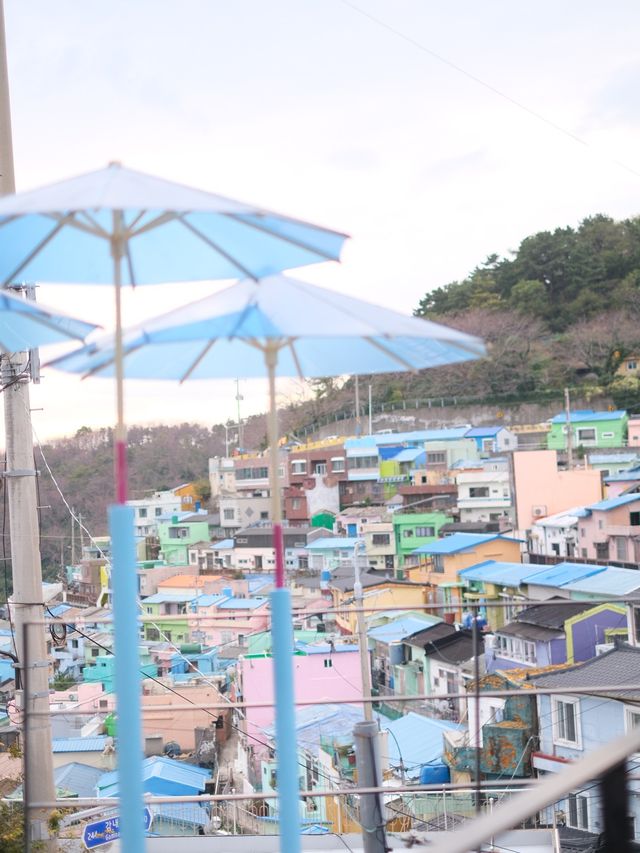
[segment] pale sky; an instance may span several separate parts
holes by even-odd
[[[532,232],[573,224],[598,211],[619,218],[640,214],[640,62],[637,49],[640,8],[633,0],[542,0],[534,5],[501,0],[430,3],[421,0],[244,0],[5,0],[16,178],[19,191],[99,167],[114,159],[139,169],[316,222],[351,234],[341,263],[301,269],[298,276],[410,313],[427,290],[464,276],[490,253],[506,254]],[[127,416],[130,423],[219,422],[235,415],[235,382],[128,383]],[[41,438],[70,434],[83,425],[107,425],[113,422],[113,389],[110,380],[80,381],[49,369],[42,384],[31,391],[35,426]],[[113,295],[109,287],[42,286],[38,301],[111,328]],[[143,287],[125,297],[125,324],[139,321],[209,293],[220,284]],[[242,383],[244,414],[265,408],[264,382]]]

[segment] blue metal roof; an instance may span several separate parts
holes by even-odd
[[[614,474],[607,475],[604,479],[604,483],[615,482],[632,482],[640,479],[640,465],[629,469],[622,470]]]
[[[368,630],[367,633],[370,639],[385,643],[398,642],[434,624],[440,623],[441,619],[437,617],[432,617],[426,614],[421,616],[415,615],[406,615],[380,626]]]
[[[107,736],[95,736],[93,737],[82,737],[54,738],[52,741],[52,749],[53,753],[85,752],[102,752],[107,744],[111,739]]]
[[[387,740],[388,755],[392,765],[398,766],[402,763],[410,777],[418,777],[421,766],[440,760],[443,753],[443,732],[450,730],[459,730],[464,727],[459,724],[423,716],[413,711],[391,722],[383,716],[379,716],[381,728],[393,733]]]
[[[638,460],[638,454],[634,452],[628,452],[624,453],[591,453],[588,458],[590,464],[631,463]]]
[[[580,410],[573,410],[570,414],[570,419],[571,423],[587,421],[606,421],[617,420],[627,415],[626,410],[606,411]],[[551,419],[552,424],[566,423],[566,413],[562,412]]]
[[[523,583],[530,583],[534,585],[560,587],[600,573],[605,571],[606,567],[597,565],[578,564],[567,562],[563,562],[549,567],[542,571],[537,571],[523,578]]]
[[[386,433],[347,439],[344,444],[345,449],[366,448],[373,448],[379,446],[407,443],[421,443],[439,440],[456,440],[464,438],[469,426],[412,431],[397,433]]]
[[[228,538],[212,543],[211,547],[214,550],[218,550],[233,549],[235,544],[233,539]]]
[[[56,787],[73,793],[80,797],[95,797],[96,785],[99,779],[103,774],[103,770],[89,765],[77,762],[72,762],[60,766],[54,770],[54,782]]]
[[[426,457],[426,450],[419,448],[403,448],[402,450],[392,457],[395,462],[413,462],[424,456]]]
[[[523,540],[520,540],[498,534],[474,534],[458,532],[426,545],[421,546],[412,552],[415,554],[453,554],[470,550],[482,544],[501,539],[505,541],[519,542]]]
[[[526,576],[535,573],[536,569],[543,571],[548,567],[546,565],[529,563],[525,564],[489,560],[459,571],[457,576],[466,581],[477,581],[510,587],[518,587]]]
[[[219,604],[229,597],[221,594],[202,594],[193,599],[191,602],[192,609],[199,607],[208,607],[215,604]]]
[[[229,598],[223,601],[218,605],[218,609],[232,609],[244,610],[255,609],[264,605],[270,600],[266,597],[256,597],[254,598]]]
[[[485,437],[494,437],[502,430],[506,428],[502,426],[486,426],[484,427],[476,427],[472,428],[466,432],[466,437],[480,438]]]
[[[145,759],[142,764],[143,778],[146,781],[156,777],[200,791],[204,790],[205,781],[211,778],[210,770],[176,760],[157,756]],[[118,784],[118,771],[111,771],[102,774],[97,784],[98,791],[102,791]]]
[[[142,600],[143,604],[168,603],[183,603],[192,601],[198,595],[197,590],[189,593],[171,593],[159,592],[153,595],[147,597]]]
[[[342,740],[347,744],[353,742],[353,728],[356,722],[364,720],[362,707],[350,704],[339,705],[329,702],[324,704],[312,705],[295,710],[295,725],[298,743],[308,749],[312,749],[320,746],[321,738],[329,738],[333,741]],[[275,723],[265,729],[265,735],[270,738],[275,737]]]
[[[357,537],[322,537],[311,542],[306,545],[306,550],[348,550],[353,551],[356,545],[364,541]]]
[[[577,592],[610,595],[626,595],[640,589],[640,571],[615,567],[607,567],[601,572],[564,585],[563,589]]]
[[[621,495],[617,497],[603,500],[594,504],[588,505],[587,509],[594,511],[608,511],[640,500],[640,494],[634,493],[632,494]]]

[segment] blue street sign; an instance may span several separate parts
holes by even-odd
[[[120,831],[119,816],[114,817],[100,821],[85,825],[83,829],[82,839],[86,849],[92,849],[112,842],[120,838]],[[149,831],[152,821],[152,816],[149,808],[144,808],[144,825],[145,831]]]

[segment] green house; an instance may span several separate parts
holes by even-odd
[[[160,552],[164,560],[170,565],[188,565],[188,548],[199,542],[211,542],[210,528],[211,520],[209,516],[203,514],[202,516],[192,515],[181,519],[176,515],[169,521],[158,522],[157,526]]]
[[[415,565],[416,559],[413,553],[417,548],[431,543],[438,539],[440,529],[443,525],[452,521],[452,517],[441,511],[429,511],[414,513],[394,513],[392,519],[396,552],[399,567],[402,568],[405,564],[407,557],[411,557],[408,564]]]
[[[570,426],[574,449],[579,447],[588,448],[601,448],[622,447],[626,445],[628,416],[626,411],[622,410],[596,412],[591,410],[575,410],[570,413]],[[563,450],[567,448],[567,418],[565,412],[555,416],[550,422],[550,430],[547,436],[547,448],[551,450]]]

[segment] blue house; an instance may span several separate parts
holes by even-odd
[[[516,435],[503,426],[492,426],[474,427],[465,432],[465,437],[474,439],[479,452],[482,454],[490,454],[517,449],[517,439]]]
[[[598,748],[640,724],[640,687],[636,690],[616,690],[614,686],[627,687],[631,684],[640,684],[640,648],[621,644],[611,651],[578,665],[540,676],[532,676],[531,680],[536,687],[557,689],[557,694],[538,695],[539,747],[532,757],[533,766],[541,777],[563,771],[569,762],[582,759],[590,751]],[[556,820],[576,829],[597,833],[602,832],[603,824],[598,789],[591,783],[581,789],[574,791],[553,808]],[[629,779],[629,808],[637,839],[640,832],[640,783]],[[596,688],[604,685],[610,686],[613,690],[604,694],[600,691],[592,695],[571,693],[573,688]],[[550,808],[545,816],[545,822],[552,823],[554,816]]]

